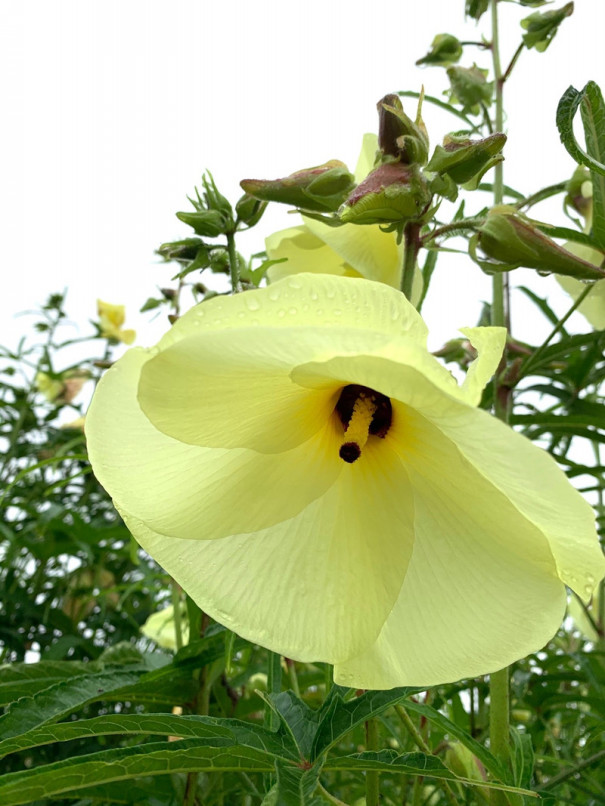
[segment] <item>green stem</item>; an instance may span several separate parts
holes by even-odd
[[[379,772],[372,770],[366,770],[366,806],[379,806],[380,801],[379,780]],[[376,719],[371,719],[365,722],[366,742],[366,750],[371,751],[378,751],[379,747],[379,740],[378,723]]]
[[[237,293],[242,291],[239,274],[239,267],[235,245],[235,239],[233,231],[226,233],[228,253],[229,257],[230,274],[232,290],[232,293]]]
[[[401,290],[407,299],[411,301],[416,264],[419,251],[421,246],[420,231],[420,224],[417,222],[407,222],[404,227],[404,245],[403,266],[401,282]]]
[[[318,790],[327,801],[337,806],[347,806],[347,804],[342,801],[334,796],[327,790],[323,786],[321,783],[318,783],[317,788]]]
[[[181,612],[181,597],[179,587],[175,580],[171,580],[171,588],[174,619],[175,639],[177,651],[181,649],[183,645],[183,636]]]
[[[199,715],[208,715],[209,711],[210,687],[209,670],[209,666],[203,666],[199,673],[197,694],[195,700],[195,713]],[[187,777],[183,802],[183,806],[195,806],[198,802],[196,796],[197,792],[198,772],[189,772]],[[209,617],[201,611],[201,624],[199,633],[199,637],[203,638],[210,621]],[[190,631],[190,641],[194,639]]]
[[[490,723],[489,730],[491,751],[506,768],[510,762],[509,737],[510,730],[509,673],[507,668],[490,675]],[[492,54],[493,69],[495,80],[495,131],[503,132],[504,118],[503,96],[504,78],[501,67],[499,45],[498,8],[498,0],[491,0]],[[508,276],[496,273],[493,278],[491,323],[495,326],[506,327],[510,333]],[[501,389],[498,381],[499,371],[495,380],[495,415],[504,421],[508,419],[510,399],[510,391]],[[494,191],[494,205],[502,204],[504,184],[502,162],[495,166]],[[502,792],[494,792],[489,799],[494,806],[506,806],[508,800]],[[506,358],[504,354],[500,368],[505,366]]]
[[[268,694],[277,694],[281,692],[282,682],[282,677],[281,656],[268,650],[267,683]],[[264,725],[271,730],[277,730],[279,723],[279,719],[272,709],[265,707]]]

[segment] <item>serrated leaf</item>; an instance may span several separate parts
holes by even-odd
[[[103,667],[97,663],[85,663],[77,661],[41,661],[37,663],[16,663],[0,667],[0,705],[4,705],[23,697],[31,696],[37,692],[47,688],[55,683],[98,670],[100,671]]]
[[[319,721],[321,712],[312,709],[291,691],[285,691],[277,694],[272,694],[263,698],[267,704],[279,717],[283,727],[292,740],[293,744],[299,750],[301,758],[310,758],[311,750]]]
[[[134,669],[109,670],[90,675],[83,675],[56,683],[30,697],[24,697],[12,704],[4,715],[0,716],[0,740],[19,736],[30,730],[51,722],[55,722],[85,705],[105,698],[105,694],[133,684],[148,670],[143,665]]]
[[[286,760],[298,761],[298,755],[284,738],[256,724],[233,719],[223,719],[201,716],[178,716],[166,714],[117,714],[70,722],[43,726],[13,738],[6,739],[0,743],[0,757],[25,749],[46,744],[107,735],[155,735],[202,739],[215,746],[238,744],[254,748]]]
[[[415,687],[404,687],[383,691],[369,691],[347,702],[343,700],[343,695],[346,690],[335,686],[331,698],[325,702],[321,714],[321,720],[318,726],[313,745],[311,758],[315,758],[326,752],[357,726],[369,719],[382,713],[390,707],[400,702],[408,696],[421,690]]]
[[[275,806],[323,806],[323,801],[313,796],[317,787],[321,766],[315,765],[308,769],[286,765],[281,762],[276,762],[277,781],[275,789]]]
[[[593,172],[605,177],[605,164],[584,151],[577,142],[573,129],[573,120],[580,105],[586,96],[589,85],[593,85],[598,91],[598,86],[593,82],[589,82],[581,92],[571,86],[567,89],[559,101],[556,117],[556,121],[562,143],[575,161],[586,166]]]
[[[448,769],[438,757],[418,752],[399,754],[394,750],[384,750],[376,752],[369,751],[328,759],[324,766],[324,770],[348,770],[352,771],[371,770],[417,775],[454,781],[468,786],[483,787],[538,798],[538,794],[528,790],[496,783],[460,778]]]
[[[137,777],[178,773],[231,771],[272,772],[274,767],[273,756],[258,750],[235,746],[210,747],[195,739],[157,743],[130,748],[119,748],[57,762],[30,770],[4,775],[0,780],[0,802],[5,806],[15,806],[100,784],[128,780]]]
[[[587,153],[601,165],[605,165],[605,103],[600,89],[595,82],[589,81],[584,89],[581,104],[581,114],[585,136]],[[592,226],[592,235],[594,239],[601,247],[605,247],[605,175],[591,169],[593,211]]]
[[[461,727],[434,708],[426,704],[408,700],[405,704],[405,709],[415,713],[435,724],[451,738],[455,738],[474,754],[489,772],[498,779],[505,780],[505,770],[501,764],[490,751],[472,737]]]

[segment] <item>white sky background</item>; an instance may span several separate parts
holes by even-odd
[[[128,305],[127,326],[138,329],[137,344],[152,344],[167,325],[137,311],[158,286],[169,286],[172,267],[160,263],[153,250],[162,242],[190,236],[192,230],[175,218],[175,211],[191,209],[186,199],[208,167],[222,192],[236,202],[241,178],[273,178],[338,157],[354,168],[363,132],[376,130],[376,101],[389,91],[424,88],[439,97],[448,84],[443,68],[416,68],[413,62],[427,51],[434,35],[445,31],[472,41],[489,34],[489,13],[478,26],[464,20],[464,0],[304,0],[82,0],[3,0],[0,31],[0,79],[4,116],[0,154],[3,287],[0,296],[0,343],[14,343],[33,320],[13,315],[43,302],[49,293],[69,287],[68,310],[84,334],[87,320],[95,317],[96,298]],[[547,52],[525,51],[506,89],[507,131],[505,181],[526,193],[569,177],[575,165],[560,144],[554,121],[557,101],[570,83],[580,89],[590,78],[605,87],[605,60],[602,47],[605,7],[603,0],[577,0],[575,13],[565,21]],[[442,258],[423,312],[432,332],[432,347],[455,335],[456,327],[476,324],[482,300],[490,297],[490,282],[470,260]],[[501,3],[502,66],[506,66],[520,39],[519,20],[533,11]],[[277,207],[237,246],[246,255],[262,249],[264,235],[299,221]],[[550,295],[554,307],[562,314],[570,303],[553,281],[519,269],[511,278]],[[514,330],[519,338],[536,339],[536,309],[517,295],[514,302]],[[457,119],[426,105],[423,111],[433,147],[446,132],[459,127]],[[469,47],[460,64],[489,66],[490,53]],[[479,194],[467,213],[489,202]],[[415,101],[408,100],[405,108],[413,114]],[[559,202],[549,209],[558,216]],[[578,316],[578,328],[589,329]]]

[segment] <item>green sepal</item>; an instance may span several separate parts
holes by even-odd
[[[339,212],[342,223],[369,224],[377,224],[400,223],[420,218],[432,199],[428,183],[417,165],[405,165],[401,163],[386,163],[373,170],[350,196]]]
[[[443,146],[437,146],[426,168],[440,175],[447,175],[458,184],[464,184],[469,182],[479,174],[482,176],[485,171],[495,163],[494,159],[502,150],[507,139],[504,133],[494,133],[486,138],[479,140],[472,140],[451,135],[446,137]]]
[[[429,181],[429,187],[432,194],[441,196],[452,202],[455,202],[458,196],[458,186],[448,174],[441,175],[437,174]]]
[[[475,64],[470,68],[465,68],[455,65],[448,68],[447,73],[450,83],[450,101],[459,103],[465,112],[473,114],[478,114],[482,105],[489,106],[492,102],[494,82],[487,82],[488,71],[480,68]]]
[[[486,12],[489,6],[489,0],[466,0],[465,12],[465,16],[470,17],[478,21],[482,15]]]
[[[557,32],[558,28],[565,18],[571,15],[574,9],[574,3],[570,2],[561,8],[543,12],[535,12],[522,20],[521,25],[526,31],[522,38],[525,45],[528,49],[535,48],[538,52],[542,52],[546,50]]]
[[[531,268],[545,274],[554,273],[573,277],[577,279],[596,280],[605,278],[605,271],[568,251],[546,235],[532,221],[508,206],[503,205],[492,208],[485,222],[469,243],[469,254],[486,271],[490,273],[512,270],[521,267]],[[478,246],[489,260],[479,259],[475,251]]]
[[[334,212],[343,203],[354,186],[354,178],[344,163],[337,160],[330,160],[322,165],[298,171],[286,177],[274,180],[261,180],[247,179],[240,182],[242,189],[251,196],[262,201],[272,201],[291,205],[301,209],[319,212]]]
[[[423,57],[415,62],[417,65],[448,66],[459,61],[463,51],[460,41],[454,36],[448,33],[436,35],[432,42],[430,51]]]
[[[261,201],[245,193],[238,201],[235,208],[238,220],[250,227],[255,226],[261,218],[267,206],[267,202]]]
[[[402,103],[397,95],[389,94],[379,101],[377,105],[379,117],[379,131],[378,138],[380,151],[387,157],[393,158],[407,164],[417,164],[424,165],[428,158],[429,137],[421,113],[423,98],[422,91],[419,96],[416,119],[412,121],[403,110]]]
[[[176,214],[178,219],[192,227],[198,235],[211,238],[218,237],[223,231],[223,216],[218,210],[207,210],[206,211],[184,212],[177,212]]]

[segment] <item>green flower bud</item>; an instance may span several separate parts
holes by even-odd
[[[422,95],[419,100],[416,118],[414,122],[404,113],[402,104],[398,96],[390,93],[377,103],[379,118],[379,131],[378,138],[380,151],[385,155],[396,159],[407,164],[417,163],[422,165],[426,163],[428,156],[429,141],[426,127],[421,117]]]
[[[354,178],[344,163],[337,160],[330,160],[322,165],[298,171],[287,177],[274,180],[258,180],[248,179],[240,181],[240,185],[245,192],[259,200],[279,202],[315,212],[333,212],[338,209],[354,186]]]
[[[486,771],[483,765],[475,755],[464,745],[460,742],[451,740],[445,754],[445,765],[460,777],[476,781],[486,781],[487,777]]]
[[[214,238],[224,232],[224,222],[222,214],[216,210],[205,210],[207,211],[185,212],[176,212],[177,218],[192,227],[197,234],[202,236]]]
[[[538,52],[542,52],[546,50],[557,32],[558,28],[565,18],[573,14],[574,6],[573,2],[569,2],[564,6],[558,9],[542,12],[536,12],[521,21],[521,26],[525,29],[527,33],[523,34],[523,41],[527,48],[535,48]]]
[[[385,163],[371,172],[361,184],[357,186],[339,212],[339,217],[343,223],[372,224],[402,223],[410,220],[419,219],[431,200],[431,194],[427,182],[417,165],[405,165],[401,163]]]
[[[447,175],[458,184],[463,184],[469,181],[478,174],[482,175],[487,170],[503,159],[500,153],[507,139],[505,134],[495,133],[482,140],[472,140],[451,135],[445,137],[443,146],[437,146],[427,166],[427,170]]]
[[[465,15],[478,21],[482,15],[486,12],[489,6],[489,0],[466,0]]]
[[[465,68],[458,66],[450,66],[447,71],[450,82],[450,98],[453,103],[459,103],[465,112],[478,113],[482,104],[487,106],[491,104],[493,92],[493,82],[487,82],[488,71],[481,69],[475,64],[470,68]]]
[[[591,225],[592,215],[592,183],[590,171],[583,166],[578,165],[567,185],[567,193],[564,199],[564,207],[571,208],[586,219],[586,224],[589,230]]]
[[[182,262],[194,260],[198,252],[199,248],[203,246],[203,242],[198,238],[190,238],[162,244],[155,252],[168,260],[177,260]]]
[[[554,273],[574,277],[578,279],[596,280],[605,278],[605,270],[577,256],[561,246],[538,229],[535,223],[509,206],[503,205],[492,208],[484,224],[472,239],[469,248],[472,257],[487,272],[512,270],[521,267],[532,268],[546,274]],[[492,260],[486,261],[477,258],[475,252],[477,245]]]
[[[453,35],[446,33],[435,36],[431,45],[431,50],[423,57],[415,62],[418,65],[448,66],[460,60],[463,50],[460,41]]]
[[[267,206],[267,202],[262,202],[246,193],[236,202],[236,212],[239,220],[250,227],[255,226],[262,216]]]

